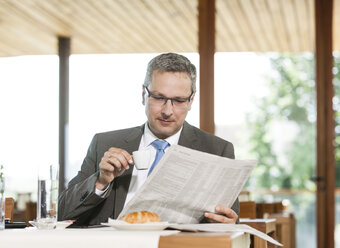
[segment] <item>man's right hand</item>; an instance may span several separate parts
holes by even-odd
[[[122,175],[125,170],[129,169],[129,164],[133,164],[133,160],[131,155],[126,151],[122,149],[113,147],[112,147],[107,151],[105,152],[103,156],[99,165],[99,172],[100,170],[99,176],[96,182],[96,188],[99,190],[104,190],[108,185],[110,183],[114,180],[115,177]]]

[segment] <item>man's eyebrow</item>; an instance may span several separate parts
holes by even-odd
[[[182,97],[178,96],[172,97],[168,97],[160,93],[161,94],[155,94],[153,95],[158,96],[171,99],[178,99],[183,100],[181,99],[185,99],[188,97]]]
[[[156,91],[157,92],[149,92],[153,95],[159,96],[166,97],[165,95],[161,93]]]
[[[170,97],[166,96],[163,94],[157,91],[154,92],[150,91],[151,94],[157,96],[169,98],[176,99],[185,99],[189,97],[180,96]]]

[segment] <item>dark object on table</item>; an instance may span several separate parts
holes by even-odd
[[[5,221],[5,229],[18,228],[26,228],[27,226],[25,222],[10,222],[7,218]]]

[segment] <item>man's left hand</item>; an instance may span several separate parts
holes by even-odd
[[[230,208],[226,207],[222,205],[218,205],[214,208],[217,213],[207,212],[205,212],[204,215],[208,220],[210,222],[214,222],[230,224],[235,224],[238,218],[238,215]]]

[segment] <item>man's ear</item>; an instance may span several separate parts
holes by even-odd
[[[142,85],[142,104],[145,105],[145,92],[144,85]]]

